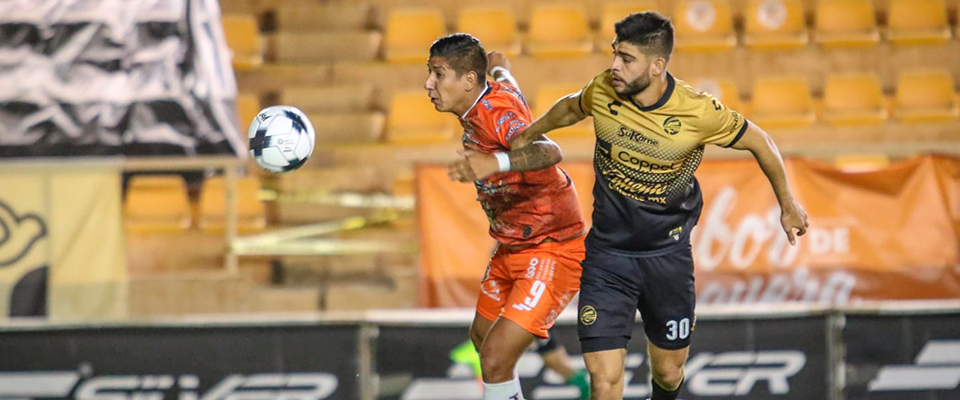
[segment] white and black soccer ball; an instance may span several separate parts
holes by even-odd
[[[250,153],[260,167],[274,173],[280,173],[294,170],[302,166],[313,152],[315,141],[315,133],[312,125],[306,115],[297,108],[290,106],[281,105],[269,107],[260,111],[249,127],[248,136]]]

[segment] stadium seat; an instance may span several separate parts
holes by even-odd
[[[521,42],[517,29],[516,19],[511,9],[506,7],[470,7],[460,12],[458,23],[458,31],[467,32],[478,38],[488,51],[497,50],[510,57],[518,55],[521,50]]]
[[[629,0],[627,1],[618,1],[605,3],[603,7],[600,23],[599,30],[594,39],[595,45],[598,50],[605,54],[609,52],[611,44],[615,37],[615,32],[614,25],[625,17],[633,13],[651,10],[656,10],[656,3],[651,0]]]
[[[402,8],[393,11],[388,17],[385,29],[385,56],[387,61],[393,63],[425,63],[427,58],[430,45],[438,38],[446,34],[444,19],[439,9],[431,8]]]
[[[880,36],[876,24],[876,18],[873,4],[871,0],[821,0],[817,2],[816,17],[816,40],[822,46],[828,48],[851,46],[865,47],[877,44]]]
[[[351,111],[350,112],[314,113],[308,114],[311,121],[315,128],[317,143],[374,143],[381,142],[386,118],[381,111]]]
[[[387,125],[387,140],[392,143],[401,145],[410,144],[428,144],[448,142],[453,139],[453,122],[456,118],[451,114],[437,112],[426,93],[422,90],[397,91],[392,98]]]
[[[845,172],[853,173],[875,171],[889,166],[890,162],[889,158],[883,154],[846,154],[837,156],[834,161],[834,165],[839,169]]]
[[[944,0],[891,0],[888,11],[888,39],[897,45],[922,44],[941,44],[950,40],[950,30],[948,25],[946,5]]]
[[[803,127],[808,126],[815,121],[815,113],[808,85],[803,79],[788,77],[764,77],[756,79],[753,90],[753,104],[750,117],[752,121],[764,128],[774,128]]]
[[[714,96],[730,109],[735,110],[741,113],[745,113],[744,106],[740,99],[739,91],[735,82],[731,79],[722,79],[700,78],[689,82],[694,89],[700,92],[705,92]]]
[[[370,31],[356,31],[354,32],[280,32],[272,34],[268,37],[267,59],[273,62],[288,64],[315,64],[345,61],[371,61],[377,58],[383,36],[378,32]]]
[[[930,71],[914,71],[902,72],[898,78],[896,92],[896,112],[899,119],[905,122],[927,122],[950,121],[954,120],[959,116],[957,95],[954,89],[954,82],[948,70],[932,70]]]
[[[187,230],[191,223],[191,214],[186,185],[181,175],[139,175],[130,178],[124,206],[124,223],[128,232],[138,234],[163,233],[178,233]]]
[[[526,49],[528,53],[537,58],[575,57],[588,55],[592,50],[592,43],[589,32],[587,17],[583,8],[573,5],[555,5],[537,4],[531,14],[529,31],[526,43]]]
[[[745,11],[745,29],[744,42],[749,48],[762,50],[775,49],[793,49],[806,46],[808,42],[808,33],[805,22],[803,3],[799,0],[750,0]]]
[[[730,3],[726,0],[687,0],[676,2],[673,14],[673,21],[675,25],[676,33],[675,47],[679,50],[688,51],[723,51],[732,49],[737,43],[733,29]]]
[[[539,86],[536,92],[534,103],[534,107],[532,111],[534,120],[545,114],[553,105],[557,101],[561,98],[572,93],[579,92],[583,87],[583,83],[560,84],[562,83],[548,83]],[[553,137],[591,137],[595,135],[592,119],[587,118],[571,126],[563,128],[550,132],[548,136]]]
[[[289,32],[348,31],[364,31],[372,28],[371,19],[372,8],[370,4],[365,2],[333,2],[320,5],[305,5],[301,4],[281,6],[275,10],[276,27],[278,31]]]
[[[374,104],[374,86],[370,84],[359,84],[355,85],[345,85],[325,87],[289,88],[284,88],[280,94],[279,103],[296,105],[300,109],[306,113],[330,113],[364,111],[372,109]]]
[[[260,67],[263,63],[263,41],[260,36],[256,20],[252,16],[246,15],[226,15],[222,17],[222,23],[227,44],[230,48],[232,52],[232,63],[235,70],[248,70]]]
[[[239,233],[247,233],[262,230],[266,225],[265,208],[259,197],[260,181],[254,177],[243,177],[237,179],[235,192],[237,220],[237,228]],[[206,178],[203,182],[200,195],[198,220],[200,229],[207,232],[224,232],[226,222],[226,201],[225,178],[219,176]]]
[[[257,95],[241,93],[237,97],[237,112],[239,120],[239,128],[242,133],[245,134],[248,127],[257,115],[261,109],[259,100]]]
[[[827,77],[823,100],[824,105],[823,118],[829,123],[836,126],[847,125],[874,125],[882,123],[887,117],[887,112],[885,107],[880,79],[874,74],[835,74]]]

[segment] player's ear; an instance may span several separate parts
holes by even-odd
[[[651,64],[651,73],[654,75],[659,75],[663,74],[666,70],[666,60],[662,57],[656,57]]]
[[[465,88],[468,92],[478,85],[478,74],[474,71],[467,71],[463,76],[463,80],[464,78],[466,84]]]

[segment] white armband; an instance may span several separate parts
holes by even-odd
[[[496,66],[491,69],[491,74],[496,81],[508,80],[507,79],[512,76],[507,68],[500,66]],[[501,72],[501,77],[496,77],[498,71]]]
[[[499,165],[499,172],[506,172],[510,171],[511,164],[510,161],[509,154],[505,152],[496,152],[492,154],[496,157]]]

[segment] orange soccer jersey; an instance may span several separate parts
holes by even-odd
[[[499,242],[508,245],[537,244],[549,238],[558,241],[565,240],[576,236],[585,229],[573,183],[564,171],[556,165],[548,168],[536,171],[499,173],[482,180],[475,182],[480,202],[490,222],[490,235]],[[531,113],[519,90],[509,85],[498,82],[488,82],[488,87],[469,110],[459,119],[464,129],[462,141],[465,148],[488,154],[510,150],[509,140],[531,124]]]

